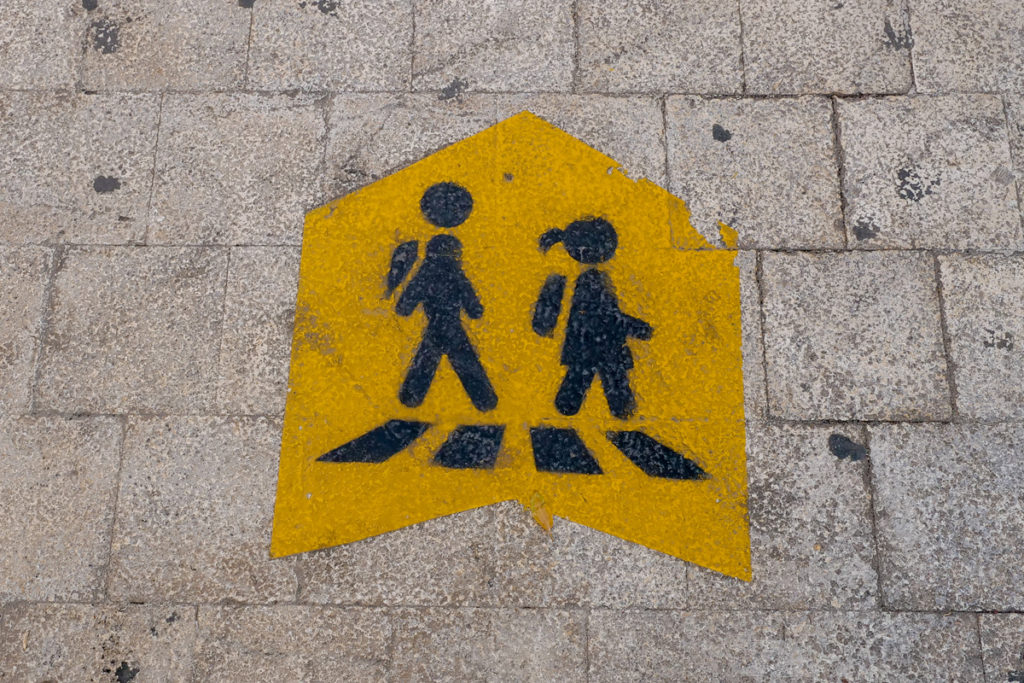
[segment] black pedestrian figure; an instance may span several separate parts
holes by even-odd
[[[627,374],[633,367],[633,358],[627,343],[628,338],[650,339],[653,330],[649,324],[620,310],[613,286],[607,274],[595,268],[588,268],[576,279],[560,362],[568,368],[555,400],[555,406],[562,415],[576,415],[595,376],[599,374],[610,412],[617,418],[626,419],[635,411],[636,404]],[[572,259],[584,264],[602,263],[612,258],[617,247],[617,235],[612,224],[602,218],[587,218],[571,223],[565,230],[551,229],[540,238],[540,248],[545,252],[560,241]],[[555,274],[547,278],[534,309],[533,328],[537,334],[550,337],[560,315],[566,280],[564,276]]]
[[[461,259],[461,242],[452,235],[442,234],[429,239],[424,260],[397,301],[396,312],[402,316],[409,316],[421,304],[427,319],[426,330],[399,392],[399,397],[404,406],[415,407],[422,403],[431,385],[442,356],[446,356],[473,404],[479,411],[489,411],[497,405],[497,397],[476,352],[462,327],[461,314],[463,310],[471,319],[479,319],[483,314],[483,307],[462,268]],[[426,219],[438,227],[451,228],[465,221],[472,209],[472,198],[467,190],[453,183],[438,183],[427,189],[421,201],[421,209]],[[388,279],[388,295],[398,286],[415,262],[417,247],[414,241],[399,246],[394,252]]]

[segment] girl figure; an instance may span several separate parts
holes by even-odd
[[[576,415],[595,376],[599,374],[610,412],[617,418],[627,419],[636,409],[635,398],[629,384],[628,373],[633,366],[633,359],[627,341],[630,337],[649,341],[653,330],[648,323],[621,311],[611,282],[606,273],[592,267],[586,270],[576,279],[560,362],[568,368],[555,400],[555,406],[562,415]],[[611,259],[617,247],[617,235],[613,225],[601,218],[585,218],[572,223],[565,229],[549,229],[540,239],[540,249],[546,253],[554,244],[562,243],[570,257],[582,264],[598,264]],[[551,336],[560,314],[566,279],[563,275],[554,274],[547,278],[535,306],[532,329],[539,335]]]

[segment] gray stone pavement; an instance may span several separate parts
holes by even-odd
[[[417,0],[5,0],[0,6],[0,627],[0,681],[425,680],[890,680],[1024,682],[1024,6],[1017,0],[485,1]],[[739,229],[753,582],[743,583],[560,519],[549,536],[514,502],[468,512],[342,547],[271,561],[268,552],[303,214],[523,109],[530,109],[690,202],[696,229],[713,238],[720,219]],[[862,447],[865,458],[829,448],[834,434]]]

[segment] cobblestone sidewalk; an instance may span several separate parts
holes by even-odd
[[[129,681],[459,679],[562,681],[647,680],[1024,681],[1024,9],[1018,0],[175,0],[1,0],[0,22],[0,681]],[[468,512],[348,546],[271,561],[268,548],[304,212],[527,108],[689,201],[696,227],[711,237],[720,219],[740,231],[754,582],[741,583],[566,521],[548,537],[516,503]]]

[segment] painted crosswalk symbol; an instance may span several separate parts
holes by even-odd
[[[440,516],[511,499],[737,577],[750,577],[738,276],[728,228],[721,226],[725,248],[716,248],[691,226],[685,203],[648,182],[630,180],[612,160],[526,111],[307,215],[271,553],[279,556],[358,540]]]

